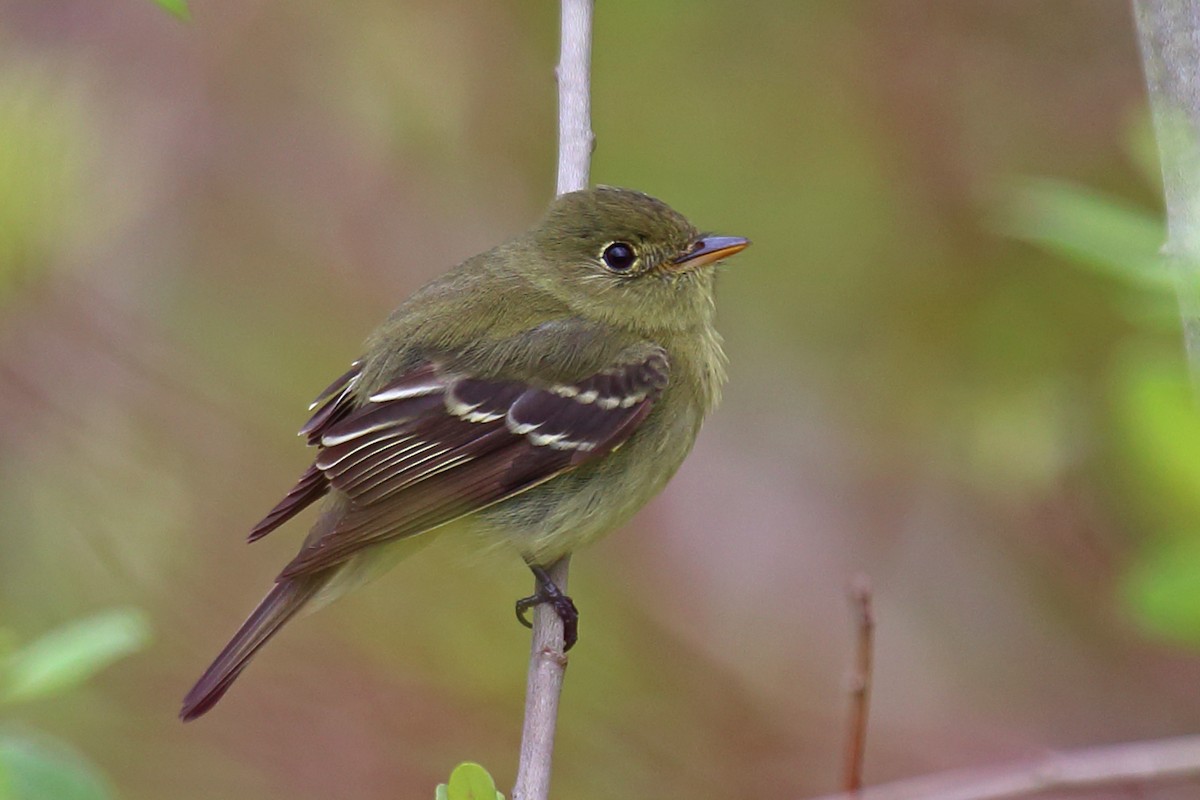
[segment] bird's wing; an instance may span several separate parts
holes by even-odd
[[[346,417],[354,407],[354,390],[359,380],[362,360],[353,363],[350,369],[322,392],[308,408],[315,413],[299,431],[299,435],[305,436],[310,445],[318,445],[323,432]],[[307,470],[287,494],[251,531],[247,539],[252,542],[258,540],[282,525],[312,503],[324,496],[330,487],[328,481],[315,465]]]
[[[518,494],[579,465],[606,455],[626,440],[646,416],[668,382],[669,366],[665,350],[648,347],[580,380],[569,383],[539,385],[517,380],[487,379],[442,370],[435,362],[424,362],[356,404],[354,399],[354,372],[335,383],[302,433],[320,448],[314,464],[284,500],[255,529],[271,530],[332,488],[344,496],[344,512],[324,524],[280,575],[281,579],[311,574],[342,562],[364,547],[420,533]]]

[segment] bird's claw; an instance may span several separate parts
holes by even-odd
[[[578,639],[578,623],[579,613],[571,597],[565,594],[552,582],[539,580],[538,590],[534,594],[516,601],[515,610],[518,621],[527,628],[532,628],[532,623],[527,617],[527,612],[532,608],[543,603],[550,603],[563,625],[564,651],[571,649]]]

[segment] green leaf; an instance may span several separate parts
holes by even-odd
[[[104,779],[94,767],[64,745],[50,740],[35,741],[26,737],[7,735],[0,737],[0,800],[111,800],[113,794]]]
[[[440,784],[436,789],[435,800],[504,800],[504,795],[497,791],[494,781],[488,772],[479,764],[472,762],[465,762],[458,765],[452,772],[448,784]]]
[[[1136,484],[1151,525],[1158,530],[1186,529],[1188,521],[1200,517],[1200,416],[1183,361],[1177,349],[1131,345],[1123,351],[1114,370],[1115,383],[1114,424],[1124,450],[1123,457],[1143,483]]]
[[[1145,288],[1160,290],[1174,289],[1175,276],[1159,254],[1166,232],[1162,221],[1155,215],[1101,194],[1066,182],[1046,179],[1025,179],[1014,185],[1000,211],[997,225],[1007,235],[1039,246],[1101,272]]]
[[[1187,535],[1167,537],[1140,553],[1138,560],[1123,578],[1122,597],[1138,623],[1148,632],[1161,638],[1195,647],[1200,645],[1200,531],[1194,531]]]
[[[154,0],[155,3],[182,21],[189,22],[191,19],[190,11],[185,0]]]
[[[1130,346],[1123,351],[1114,371],[1113,426],[1120,449],[1118,461],[1127,468],[1123,488],[1140,510],[1137,528],[1148,532],[1121,580],[1121,600],[1136,622],[1150,635],[1194,646],[1200,645],[1200,531],[1195,522],[1200,516],[1200,413],[1177,346],[1159,344]]]
[[[31,700],[60,692],[79,685],[112,663],[142,648],[150,638],[149,626],[143,613],[134,609],[117,609],[75,622],[46,635],[9,656],[0,673],[0,700],[10,702]]]

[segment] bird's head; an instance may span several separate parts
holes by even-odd
[[[669,329],[686,330],[709,320],[712,313],[714,264],[748,246],[747,239],[702,234],[687,219],[661,201],[637,191],[607,187],[599,187],[558,196],[530,235],[541,261],[536,277],[540,286],[560,298],[580,315],[639,330]]]

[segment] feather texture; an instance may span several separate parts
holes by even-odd
[[[255,654],[298,610],[333,597],[431,538],[417,535],[469,514],[475,531],[512,545],[531,563],[546,565],[619,525],[658,492],[686,457],[705,416],[715,406],[724,377],[720,339],[713,326],[714,262],[746,246],[745,240],[705,236],[665,204],[638,192],[601,187],[558,197],[533,229],[464,262],[410,296],[367,340],[364,356],[318,396],[300,433],[317,450],[314,461],[280,502],[251,530],[250,539],[260,539],[321,499],[323,512],[276,584],[187,696],[182,715],[189,720],[211,708]],[[613,266],[605,254],[615,242],[636,253],[629,268]]]
[[[325,431],[346,416],[354,406],[353,391],[360,378],[361,361],[355,361],[350,369],[323,391],[308,408],[316,411],[300,430],[299,435],[305,436],[310,445],[316,445]],[[253,527],[247,541],[254,542],[278,528],[328,492],[329,484],[323,473],[314,465],[307,470],[288,493],[262,520]]]
[[[323,587],[331,575],[327,573],[277,583],[249,617],[185,697],[180,716],[185,722],[205,713],[221,698],[257,651]]]
[[[338,522],[309,542],[279,575],[282,580],[312,574],[344,562],[362,548],[421,533],[529,489],[569,469],[606,454],[620,444],[645,417],[668,381],[669,368],[665,352],[657,348],[638,360],[618,364],[576,382],[537,386],[521,381],[492,380],[441,372],[435,363],[423,363],[370,395],[365,402],[340,415],[337,422],[320,428],[319,451],[313,468],[347,500],[347,509]],[[293,491],[299,497],[306,486],[307,472]],[[271,515],[259,525],[274,524]]]

